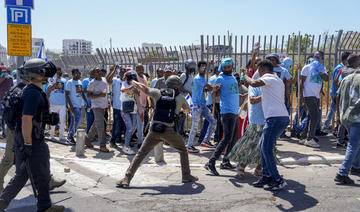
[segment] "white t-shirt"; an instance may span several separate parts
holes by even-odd
[[[265,119],[267,119],[273,117],[284,117],[289,116],[288,112],[285,105],[285,86],[282,80],[275,74],[271,74],[267,73],[268,74],[265,74],[260,78],[259,79],[264,82],[264,86],[260,87],[262,95],[262,101],[261,101]]]
[[[89,84],[87,90],[92,92],[93,94],[97,95],[102,93],[106,93],[106,96],[93,99],[92,98],[91,104],[92,108],[100,108],[104,109],[108,107],[108,102],[107,91],[108,93],[107,87],[107,83],[104,77],[102,80],[100,80],[92,79]]]
[[[321,73],[324,73],[326,70],[317,71],[313,65],[311,64],[307,64],[309,65],[304,66],[301,72],[301,76],[306,76],[306,79],[304,83],[304,91],[303,93],[304,97],[315,97],[319,99],[320,97],[320,93],[322,85],[322,82]]]
[[[133,101],[135,102],[135,101],[134,94],[131,95],[126,92],[121,92],[120,98],[121,104],[121,110],[123,110],[123,102],[129,101]],[[127,81],[123,81],[121,87],[121,89],[123,89],[131,87],[133,85],[128,84]],[[134,110],[134,111],[130,113],[132,114],[136,114],[137,112],[137,107],[136,103],[135,103]]]
[[[192,92],[193,85],[193,81],[194,77],[193,74],[189,74],[187,81],[186,78],[186,73],[182,73],[180,77],[181,82],[184,84],[183,88],[191,92]],[[180,93],[185,96],[189,93]],[[186,82],[184,81],[186,80]],[[185,82],[185,85],[184,83]]]

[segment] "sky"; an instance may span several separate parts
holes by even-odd
[[[226,35],[228,30],[234,35],[286,35],[300,32],[318,35],[324,32],[334,33],[338,30],[351,31],[359,30],[359,18],[355,18],[359,14],[360,0],[271,0],[177,0],[70,0],[35,0],[35,8],[32,12],[32,37],[45,38],[45,48],[62,50],[62,39],[83,39],[92,41],[94,48],[104,48],[110,46],[110,38],[112,38],[113,47],[136,47],[145,42],[152,43],[161,43],[165,45],[180,45],[199,44],[200,34],[209,35]],[[6,11],[3,0],[0,0],[0,44],[6,46],[7,42],[6,21]]]

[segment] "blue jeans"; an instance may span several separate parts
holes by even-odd
[[[85,108],[86,110],[86,125],[87,123],[86,129],[86,133],[88,133],[94,121],[94,114],[92,109],[87,107]],[[88,111],[89,109],[89,113]]]
[[[293,121],[293,125],[292,129],[299,133],[303,131],[305,127],[305,125],[307,121],[306,112],[305,110],[301,105],[299,109],[300,114],[299,117],[300,115],[300,120],[301,120],[299,125],[297,124],[298,122],[298,111],[296,111],[295,117]]]
[[[323,127],[323,129],[328,129],[330,124],[330,123],[334,117],[336,110],[336,96],[331,96],[331,103],[330,110],[329,110],[325,121]]]
[[[134,133],[135,132],[137,127],[137,123],[138,115],[136,114],[126,113],[122,113],[122,116],[126,127],[125,138],[125,146],[130,146],[130,142]]]
[[[209,126],[208,126],[206,135],[204,139],[204,141],[209,141],[214,128],[215,120],[210,111],[206,106],[200,106],[194,105],[192,109],[192,124],[188,141],[187,147],[189,147],[193,146],[193,142],[197,131],[200,118],[202,116],[209,122]]]
[[[111,141],[115,142],[116,139],[121,140],[121,136],[125,131],[125,124],[123,119],[121,115],[121,110],[117,109],[113,109],[113,121],[112,132],[112,136]]]
[[[351,125],[350,131],[350,135],[347,147],[345,158],[340,169],[339,170],[339,174],[343,176],[348,176],[351,167],[358,168],[360,168],[360,123],[356,123]]]
[[[223,131],[221,123],[220,108],[219,103],[216,103],[215,106],[215,117],[214,117],[216,121],[216,128],[214,138],[215,140],[220,141],[222,137]],[[199,142],[203,141],[208,129],[209,123],[206,119],[203,124],[199,139]],[[211,110],[213,105],[208,105],[207,107]]]
[[[74,135],[74,115],[75,113],[75,129],[78,129],[79,125],[81,121],[81,108],[74,108],[74,113],[72,113],[71,114],[69,130],[69,134],[68,137],[73,137]]]
[[[275,181],[279,181],[281,178],[277,170],[275,157],[273,153],[273,149],[276,143],[276,141],[287,126],[289,123],[289,117],[273,117],[266,119],[264,128],[260,143],[261,156],[263,176],[270,177],[272,177]]]

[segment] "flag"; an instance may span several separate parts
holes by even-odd
[[[47,59],[45,49],[44,43],[43,41],[39,50],[39,52],[37,58],[43,59],[43,60],[47,61]]]

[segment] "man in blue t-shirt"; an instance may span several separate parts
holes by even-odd
[[[120,68],[116,66],[115,68],[111,67],[110,72],[106,78],[108,84],[112,86],[112,97],[113,117],[112,136],[110,142],[110,147],[115,148],[116,146],[116,142],[122,143],[121,142],[121,135],[125,133],[126,127],[125,129],[125,124],[121,114],[121,105],[122,103],[120,99],[121,92],[121,88],[122,80],[126,71],[124,68]],[[117,77],[114,77],[116,73]],[[118,72],[119,69],[119,74]]]
[[[198,65],[198,70],[199,74],[193,79],[192,96],[193,105],[192,110],[192,123],[189,137],[187,147],[188,152],[193,153],[197,153],[200,151],[194,147],[193,144],[194,139],[197,132],[198,126],[199,121],[201,116],[202,116],[207,120],[209,124],[205,138],[201,145],[202,146],[210,148],[215,148],[210,142],[210,138],[214,128],[215,120],[211,113],[210,108],[206,107],[205,92],[212,90],[212,86],[206,83],[205,75],[207,67],[207,63],[203,61],[199,61],[197,67]]]
[[[66,106],[65,87],[66,81],[62,76],[62,72],[61,68],[57,68],[57,71],[55,80],[53,83],[49,83],[47,89],[47,95],[49,99],[50,103],[50,112],[59,113],[60,125],[59,137],[61,140],[65,140],[64,133],[66,114]],[[54,135],[55,126],[51,126],[51,127],[50,135],[53,139]]]
[[[336,96],[338,88],[336,85],[335,80],[338,75],[339,71],[345,66],[347,62],[347,58],[349,57],[350,53],[351,52],[344,52],[341,57],[342,61],[342,63],[338,64],[334,69],[332,76],[332,82],[330,92],[331,99],[331,103],[330,110],[329,110],[325,121],[323,126],[322,131],[328,133],[330,132],[329,126],[331,121],[334,117],[336,110]]]
[[[211,93],[211,91],[210,90],[207,94],[206,103],[207,107],[212,111],[214,108],[214,117],[216,121],[216,128],[214,136],[214,142],[218,144],[221,139],[223,134],[223,130],[221,122],[220,111],[220,98],[216,96],[215,102],[213,102],[213,97]],[[220,74],[219,70],[219,66],[215,66],[213,69],[214,73],[214,75],[209,78],[208,83],[209,85],[214,86],[216,85],[216,80],[217,78]],[[198,142],[201,143],[204,139],[206,135],[208,129],[209,123],[205,120],[202,127]],[[215,104],[215,106],[212,105]]]
[[[89,104],[88,106],[86,103],[85,107],[86,111],[86,125],[87,123],[86,130],[86,134],[89,131],[94,121],[94,114],[91,108],[91,98],[90,100],[87,96],[87,91],[88,85],[90,82],[94,77],[94,70],[91,70],[89,74],[90,75],[89,78],[85,78],[82,82],[82,87],[84,91],[85,96]]]
[[[69,80],[66,84],[65,89],[65,94],[67,103],[69,106],[70,112],[72,113],[70,121],[69,131],[68,138],[68,142],[71,144],[75,144],[75,141],[73,137],[75,132],[77,129],[81,121],[81,109],[83,105],[83,100],[85,101],[86,105],[90,105],[86,98],[82,88],[81,75],[80,71],[77,69],[73,69],[72,72],[73,79]],[[75,121],[75,125],[74,127],[74,123]]]
[[[224,131],[224,137],[217,146],[209,161],[204,167],[214,175],[219,175],[215,167],[216,160],[218,159],[226,146],[227,146],[225,155],[228,155],[236,142],[238,138],[239,130],[239,120],[238,116],[239,110],[239,89],[238,82],[232,74],[233,66],[233,62],[231,58],[224,58],[218,70],[223,73],[221,73],[216,80],[216,85],[217,86],[213,87],[212,94],[220,97],[220,109],[221,119]],[[228,159],[224,158],[220,166],[221,169],[233,169],[235,168]]]

